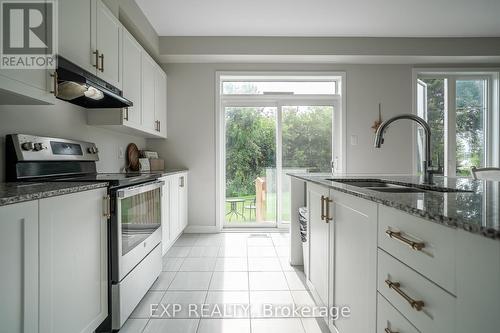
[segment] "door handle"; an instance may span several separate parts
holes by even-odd
[[[97,49],[91,53],[95,55],[95,64],[92,66],[94,67],[98,70],[100,70],[99,67],[99,52]]]
[[[325,198],[322,194],[321,199],[321,220],[325,220]]]
[[[51,73],[50,75],[53,79],[53,90],[49,92],[52,92],[56,98],[58,95],[58,75],[57,71],[54,71],[52,75]]]
[[[329,197],[325,197],[324,199],[326,203],[325,206],[326,206],[325,221],[327,223],[328,223],[334,219],[331,217],[330,216],[330,203],[334,202]]]
[[[101,64],[100,71],[103,72],[104,72],[104,54],[100,54],[102,55],[99,55],[100,61],[101,59]]]
[[[103,212],[103,216],[107,218],[108,220],[111,216],[110,198],[110,196],[108,195],[103,197],[103,205],[104,207]]]

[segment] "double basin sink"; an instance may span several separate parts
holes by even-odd
[[[415,184],[410,186],[403,185],[393,182],[385,180],[377,179],[343,179],[329,178],[325,180],[341,183],[352,186],[363,188],[370,190],[381,192],[392,193],[414,193],[437,192],[445,193],[454,192],[471,192],[473,191],[459,189],[442,187],[431,185],[419,185]]]

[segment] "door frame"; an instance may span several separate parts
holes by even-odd
[[[336,161],[335,169],[339,172],[346,171],[346,142],[344,138],[346,129],[346,117],[345,112],[346,98],[345,94],[346,72],[224,72],[216,71],[215,123],[216,169],[216,229],[221,230],[226,226],[225,219],[225,112],[225,107],[236,106],[242,107],[246,106],[277,107],[277,126],[276,130],[277,156],[277,171],[281,164],[281,116],[282,106],[334,106],[334,123],[338,124],[333,131],[335,140],[332,136],[332,160]],[[282,78],[288,76],[296,78],[303,76],[305,81],[311,80],[311,76],[316,77],[333,77],[338,78],[339,95],[288,95],[276,94],[254,95],[239,95],[225,96],[222,101],[221,86],[224,76],[246,76],[250,82],[253,77],[275,77],[279,76],[279,80],[287,81]],[[246,223],[241,225],[241,227],[288,228],[289,223],[283,223],[277,218],[276,223],[272,222]],[[277,179],[277,193],[281,191],[281,174]],[[281,214],[281,202],[278,198],[277,207],[279,217]],[[240,227],[239,225],[231,225],[231,227]]]

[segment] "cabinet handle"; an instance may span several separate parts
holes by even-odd
[[[412,249],[417,251],[421,251],[425,246],[425,242],[416,242],[409,239],[403,236],[401,232],[398,232],[388,229],[387,228],[386,233],[390,238],[397,240],[402,243],[407,245]]]
[[[389,328],[385,328],[385,333],[400,333],[397,331],[393,331]]]
[[[158,121],[158,132],[162,131],[161,130],[161,121]]]
[[[407,301],[410,305],[413,308],[417,311],[421,311],[422,310],[424,306],[424,302],[420,300],[415,300],[408,295],[402,290],[401,291],[401,286],[399,282],[393,282],[386,278],[385,282],[389,288],[390,289],[392,289]]]
[[[127,120],[128,122],[129,118],[129,112],[128,108],[125,108],[124,111],[124,117],[123,115],[124,120]]]
[[[334,219],[331,217],[330,216],[330,203],[331,203],[334,201],[328,198],[330,197],[325,197],[324,199],[326,203],[326,205],[325,222],[328,223]]]
[[[58,95],[58,75],[57,71],[54,71],[52,75],[51,73],[50,75],[53,79],[53,90],[49,92],[52,93],[53,93],[56,98]]]
[[[324,221],[326,216],[325,215],[325,198],[322,194],[321,199],[321,220],[323,220]]]
[[[103,205],[104,207],[103,212],[103,216],[107,218],[108,220],[111,216],[110,201],[110,196],[108,195],[103,197]]]
[[[92,52],[95,56],[95,65],[92,66],[94,67],[98,70],[100,70],[99,65],[99,52],[96,48],[96,50]]]
[[[184,183],[184,176],[183,176],[179,178],[179,185],[182,189],[183,188],[185,184]]]
[[[104,72],[104,54],[100,54],[102,55],[99,55],[100,61],[101,59],[101,64],[100,71],[103,72]]]

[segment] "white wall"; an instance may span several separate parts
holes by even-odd
[[[381,151],[373,148],[373,131],[370,127],[378,116],[378,102],[383,103],[383,117],[387,118],[395,114],[411,112],[411,65],[332,65],[276,64],[169,64],[165,67],[168,77],[168,137],[167,141],[147,140],[148,148],[159,151],[160,155],[166,160],[167,167],[186,167],[190,169],[189,186],[189,225],[215,226],[215,186],[216,182],[215,111],[215,71],[229,71],[256,70],[265,71],[288,70],[293,71],[314,70],[347,71],[347,171],[353,173],[412,173],[412,149],[411,126],[407,121],[391,127],[386,138],[386,143]],[[350,146],[350,135],[358,135],[358,145]]]
[[[5,135],[9,134],[18,133],[67,138],[95,142],[100,150],[99,154],[100,160],[97,164],[98,171],[103,172],[119,172],[121,168],[125,165],[125,160],[118,158],[118,152],[120,147],[125,149],[129,142],[135,142],[140,148],[145,146],[145,140],[141,138],[130,136],[91,126],[86,125],[86,110],[82,108],[66,102],[58,100],[56,105],[52,106],[12,106],[0,105],[0,157],[0,181],[5,180],[5,160],[4,156],[5,142]]]

